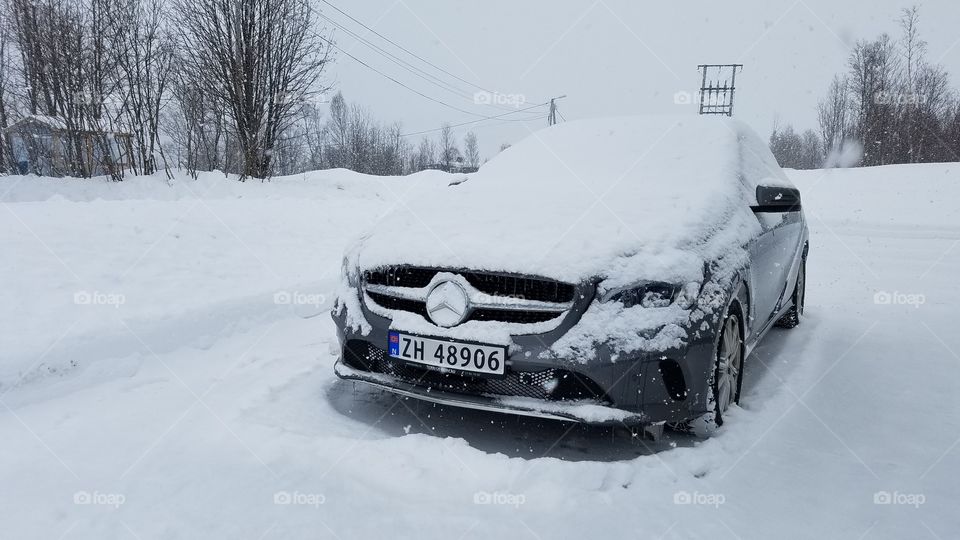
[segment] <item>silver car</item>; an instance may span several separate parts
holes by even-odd
[[[419,399],[448,405],[581,422],[657,426],[704,417],[720,425],[725,410],[739,400],[744,361],[772,326],[796,327],[803,312],[808,233],[798,194],[761,140],[744,125],[729,119],[638,117],[571,122],[533,134],[467,177],[408,179],[421,185],[350,249],[344,261],[342,287],[333,313],[342,352],[334,368],[340,377]]]

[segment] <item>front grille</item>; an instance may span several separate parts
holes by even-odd
[[[524,324],[531,324],[549,321],[558,317],[562,313],[552,312],[544,312],[517,310],[481,309],[475,309],[467,320],[488,321],[495,321]]]
[[[471,271],[462,271],[401,265],[384,267],[364,272],[365,289],[372,302],[387,310],[405,311],[417,314],[429,321],[429,317],[426,311],[424,290],[439,272],[456,273],[478,291],[503,300],[474,307],[465,321],[495,321],[520,324],[533,324],[551,321],[564,315],[575,295],[575,286],[570,284],[544,278]],[[557,304],[555,309],[543,309],[540,303]],[[393,292],[389,288],[402,288],[405,293]],[[415,291],[412,296],[408,291]]]
[[[610,404],[610,400],[595,382],[585,376],[563,369],[549,369],[538,371],[513,371],[508,367],[504,378],[487,378],[459,372],[444,372],[411,364],[389,357],[384,350],[362,341],[353,340],[347,344],[349,363],[356,368],[392,376],[409,384],[451,392],[473,395],[494,395],[531,398],[556,401],[588,399]]]
[[[402,265],[386,267],[365,272],[364,277],[367,283],[378,285],[421,288],[426,287],[437,273],[442,272],[456,273],[462,276],[473,286],[486,294],[537,301],[563,303],[572,301],[575,295],[575,285],[540,277],[520,276],[496,273],[420,267]]]
[[[573,300],[576,288],[570,284],[547,279],[473,272],[462,273],[469,283],[481,291],[488,294],[538,301],[561,303]]]
[[[382,356],[380,361],[373,363],[374,370],[397,378],[408,383],[446,391],[476,395],[486,394],[527,397],[539,399],[548,399],[551,382],[555,376],[555,369],[532,373],[523,373],[527,376],[522,383],[517,373],[510,373],[503,379],[486,378],[421,368]]]
[[[426,287],[439,270],[409,266],[391,266],[374,270],[366,271],[364,274],[365,282],[378,285],[409,287],[419,288]]]
[[[385,309],[393,310],[406,311],[418,314],[427,320],[428,316],[425,302],[394,297],[368,291],[367,294],[372,300]]]
[[[464,322],[473,321],[494,321],[523,324],[534,324],[549,321],[561,316],[564,312],[547,312],[516,310],[490,309],[474,309]],[[369,298],[385,309],[399,311],[405,311],[417,314],[430,323],[425,303],[420,301],[399,298],[367,291]]]

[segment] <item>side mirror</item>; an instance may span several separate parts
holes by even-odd
[[[758,186],[756,189],[757,206],[751,206],[752,210],[756,213],[771,213],[794,212],[800,211],[801,207],[801,200],[799,190],[795,188],[764,186]]]

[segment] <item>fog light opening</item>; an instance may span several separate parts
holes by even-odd
[[[688,390],[683,372],[679,364],[675,360],[667,359],[659,361],[659,371],[665,387],[670,397],[676,401],[685,400],[688,394]]]
[[[564,401],[592,400],[610,404],[612,401],[598,384],[588,377],[569,371],[559,371],[556,384],[550,393],[550,398],[555,400]]]

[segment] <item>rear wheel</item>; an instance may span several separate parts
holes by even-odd
[[[776,322],[776,326],[784,328],[793,328],[799,325],[804,310],[805,294],[805,260],[801,262],[792,298],[793,306]]]

